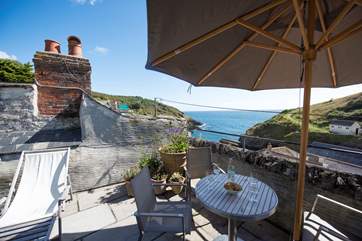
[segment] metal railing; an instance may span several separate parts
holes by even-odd
[[[212,130],[196,129],[198,131],[204,132],[221,135],[226,135],[236,137],[240,138],[239,139],[238,141],[230,140],[226,140],[231,142],[238,143],[238,144],[243,150],[244,153],[246,149],[246,140],[249,139],[259,140],[264,141],[267,143],[277,143],[283,145],[290,145],[294,146],[298,148],[300,144],[297,142],[281,140],[277,139],[254,136],[252,136],[243,134],[239,134],[217,131]],[[307,148],[314,148],[324,150],[335,151],[353,154],[356,154],[361,155],[361,163],[362,161],[362,151],[356,150],[343,149],[343,147],[338,148],[332,147],[327,147],[319,146],[311,144],[308,144]],[[362,165],[358,165],[348,162],[340,160],[334,160],[344,164],[359,168],[362,168]],[[316,154],[311,154],[314,155]],[[325,157],[328,158],[330,157]]]

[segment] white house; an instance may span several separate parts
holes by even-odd
[[[362,134],[362,130],[360,125],[357,121],[343,120],[332,120],[329,126],[330,132],[335,134],[342,135],[355,135]]]

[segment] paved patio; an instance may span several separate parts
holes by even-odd
[[[62,241],[69,241],[76,240],[83,241],[137,241],[139,234],[135,218],[133,215],[136,209],[135,200],[127,196],[126,191],[122,184],[117,184],[93,190],[75,193],[72,201],[68,202],[62,215],[63,219],[63,232]],[[201,206],[195,197],[192,201],[194,226],[192,233],[186,236],[186,240],[199,241],[212,240],[221,234],[227,234],[227,220],[211,213]],[[238,227],[238,236],[246,241],[256,241],[260,240],[277,241],[289,240],[289,234],[279,229],[267,221],[262,221],[258,222],[248,222]],[[146,233],[143,240],[151,241],[182,240],[181,234],[155,233]],[[164,196],[158,197],[164,201],[173,200],[180,200],[180,196],[175,196],[170,192],[166,192]],[[57,224],[55,224],[51,237],[55,237],[57,233]]]

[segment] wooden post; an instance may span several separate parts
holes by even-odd
[[[302,225],[304,192],[305,176],[305,166],[307,154],[308,138],[309,127],[310,105],[311,92],[312,82],[312,68],[316,55],[315,48],[313,42],[314,37],[315,21],[316,14],[315,5],[315,0],[308,1],[308,20],[307,33],[308,41],[310,46],[305,51],[303,56],[305,63],[304,93],[303,106],[303,115],[301,131],[300,142],[300,150],[299,161],[298,174],[297,187],[296,200],[295,211],[293,235],[293,240],[298,241],[301,239],[301,235]]]
[[[154,98],[154,117],[157,117],[157,98]]]

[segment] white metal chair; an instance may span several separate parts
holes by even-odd
[[[62,206],[67,194],[71,192],[70,182],[68,174],[68,168],[70,148],[61,148],[57,149],[51,149],[39,151],[30,151],[22,152],[5,204],[4,208],[0,217],[0,241],[11,240],[49,240],[50,233],[57,216],[59,219],[59,241],[61,238],[61,224],[60,213]]]
[[[327,222],[319,217],[315,212],[316,207],[319,199],[323,199],[325,201],[329,202],[337,207],[344,208],[351,211],[356,212],[356,214],[362,216],[362,211],[346,205],[326,197],[318,194],[313,204],[311,212],[304,212],[303,235],[303,241],[312,241],[310,240],[317,241],[315,240],[324,241],[351,241],[347,236]]]
[[[192,225],[192,212],[190,203],[186,201],[172,201],[162,202],[156,201],[156,197],[154,191],[150,178],[150,175],[148,167],[144,167],[138,175],[131,180],[131,183],[136,202],[137,210],[135,214],[140,234],[139,239],[141,241],[145,232],[160,232],[183,233],[183,239],[185,239],[185,233],[190,233]]]

